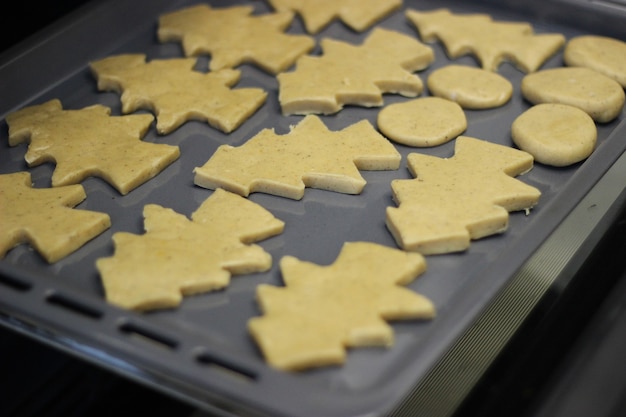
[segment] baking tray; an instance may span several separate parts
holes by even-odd
[[[253,295],[258,284],[283,285],[276,261],[286,254],[319,264],[333,263],[344,241],[368,241],[397,247],[384,224],[385,207],[392,206],[390,182],[395,178],[411,178],[405,164],[407,153],[421,152],[442,157],[452,156],[454,141],[434,148],[419,149],[396,145],[404,159],[398,171],[361,173],[368,183],[360,196],[308,189],[300,202],[255,192],[249,196],[287,224],[283,234],[259,243],[275,260],[270,272],[234,277],[226,290],[185,298],[178,309],[139,314],[106,304],[94,260],[113,254],[111,235],[119,230],[143,234],[142,208],[152,202],[189,216],[213,191],[194,186],[192,169],[205,163],[220,144],[240,145],[265,127],[284,133],[303,116],[281,116],[276,78],[250,65],[242,65],[242,79],[235,87],[263,87],[269,94],[265,105],[232,134],[224,134],[200,122],[188,122],[169,135],[158,136],[153,126],[144,141],[179,145],[182,157],[153,179],[123,197],[103,181],[92,177],[83,182],[88,197],[78,208],[108,212],[113,226],[78,251],[50,266],[25,244],[10,251],[0,263],[0,323],[107,369],[189,402],[212,415],[294,417],[451,415],[539,300],[574,273],[606,231],[624,202],[626,130],[623,113],[612,123],[598,125],[598,146],[586,161],[564,169],[538,165],[518,179],[542,190],[541,202],[529,213],[511,213],[507,233],[475,241],[465,253],[426,257],[429,270],[408,287],[432,299],[439,315],[430,322],[394,322],[395,344],[392,348],[351,348],[345,365],[295,373],[277,371],[267,365],[246,330],[247,319],[260,314]],[[119,94],[98,92],[87,62],[120,53],[146,53],[149,59],[183,56],[180,44],[157,42],[156,33],[158,15],[195,3],[188,1],[143,0],[133,1],[96,1],[0,57],[0,174],[28,170],[36,187],[49,187],[53,164],[28,168],[23,160],[26,146],[8,147],[6,114],[20,108],[58,98],[68,110],[99,103],[112,108],[112,114],[120,114]],[[538,33],[559,32],[569,38],[586,32],[625,38],[626,14],[622,3],[567,1],[524,2],[405,0],[403,8],[376,25],[418,36],[404,16],[403,9],[429,10],[446,6],[456,13],[485,12],[497,20],[530,21]],[[511,147],[510,123],[530,105],[521,98],[519,83],[524,74],[506,63],[498,71],[514,83],[513,99],[500,109],[466,112],[469,126],[464,134]],[[339,130],[365,118],[375,124],[379,108],[347,107],[337,114],[321,118],[331,130]],[[355,33],[336,21],[315,37],[329,37],[359,44],[369,32]],[[423,80],[435,69],[452,62],[477,65],[471,56],[450,61],[439,43],[435,43],[436,62],[420,74]],[[264,1],[209,1],[213,7],[253,3],[257,14],[271,11]],[[549,60],[543,68],[563,65],[560,52]],[[303,34],[301,21],[296,18],[288,31]],[[385,95],[385,105],[408,99],[399,96]],[[206,65],[208,57],[199,57],[199,65]]]

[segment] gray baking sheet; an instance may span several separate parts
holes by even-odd
[[[509,228],[504,234],[474,241],[467,252],[426,257],[429,270],[408,287],[429,297],[436,304],[437,316],[433,321],[394,322],[395,344],[392,348],[361,348],[349,350],[346,365],[295,373],[276,371],[267,366],[245,327],[249,318],[260,315],[254,296],[257,284],[283,285],[277,263],[285,254],[319,264],[332,264],[345,241],[370,241],[397,248],[385,224],[385,208],[392,205],[390,181],[397,178],[412,178],[406,167],[406,156],[413,151],[444,157],[453,156],[454,141],[432,148],[415,148],[394,144],[404,158],[398,171],[361,172],[367,183],[360,196],[308,189],[300,202],[257,192],[248,196],[285,222],[285,232],[259,243],[275,259],[270,272],[233,277],[227,289],[185,298],[179,308],[140,314],[119,309],[106,303],[95,260],[113,255],[112,234],[121,231],[143,234],[142,208],[147,203],[158,204],[188,216],[213,192],[193,185],[193,169],[204,164],[221,144],[240,146],[265,127],[284,135],[302,116],[281,116],[276,78],[251,65],[241,65],[242,78],[233,88],[260,87],[269,92],[266,103],[234,132],[226,135],[202,122],[188,122],[170,134],[159,136],[153,125],[144,141],[180,146],[181,157],[153,179],[123,196],[98,177],[82,181],[88,198],[76,208],[108,212],[113,226],[70,256],[48,266],[28,244],[14,248],[0,262],[0,307],[2,322],[95,363],[189,401],[217,415],[318,416],[386,415],[397,406],[477,317],[514,274],[620,156],[626,146],[622,114],[614,122],[598,125],[598,145],[588,160],[563,169],[538,165],[518,179],[541,190],[540,203],[528,213],[511,213]],[[0,68],[2,105],[0,111],[0,174],[28,170],[36,187],[49,187],[54,165],[49,163],[29,169],[24,161],[26,146],[8,147],[6,114],[20,108],[58,98],[66,109],[79,109],[96,103],[111,107],[113,115],[121,115],[119,93],[98,91],[87,62],[120,53],[145,53],[149,60],[184,56],[179,43],[159,43],[156,37],[157,15],[195,3],[187,1],[96,2],[63,26],[51,29],[49,37],[3,57]],[[562,33],[568,38],[585,33],[619,33],[619,29],[590,20],[578,20],[579,25],[568,24],[568,12],[557,16],[536,12],[553,10],[554,2],[543,2],[545,8],[527,7],[526,13],[515,3],[405,0],[403,8],[376,25],[420,38],[403,13],[405,9],[427,10],[446,6],[456,13],[487,12],[496,20],[520,20],[532,23],[537,33]],[[513,99],[502,108],[466,112],[468,126],[465,135],[512,147],[510,125],[530,104],[523,100],[519,88],[523,73],[505,62],[498,71],[514,84]],[[346,107],[336,115],[320,116],[330,130],[339,130],[365,118],[375,126],[379,108]],[[359,45],[370,32],[355,33],[337,20],[314,37],[318,41],[326,36]],[[437,61],[419,74],[424,82],[431,71],[451,63],[478,65],[472,56],[450,60],[439,42],[431,44]],[[271,11],[264,1],[210,1],[213,7],[251,3],[259,14]],[[562,55],[558,52],[542,68],[562,66]],[[385,105],[410,99],[390,94],[384,96]],[[298,17],[287,31],[305,33]],[[205,68],[210,57],[198,57],[198,68]]]

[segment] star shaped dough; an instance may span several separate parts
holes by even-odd
[[[4,257],[9,250],[22,243],[29,243],[49,263],[54,263],[72,253],[89,241],[110,227],[110,218],[106,213],[84,210],[72,209],[87,198],[82,185],[72,185],[54,188],[32,188],[30,172],[18,172],[0,175],[0,258]]]
[[[413,72],[424,69],[434,61],[433,50],[412,37],[396,31],[379,28],[375,28],[361,45],[354,45],[341,41],[327,38],[320,41],[323,52],[321,56],[306,55],[299,58],[293,71],[278,74],[279,88],[279,99],[283,114],[331,114],[340,111],[344,105],[350,104],[365,107],[378,107],[383,105],[383,93],[392,93],[410,97],[414,97],[422,93],[423,87],[421,79]]]
[[[246,197],[253,192],[263,192],[298,200],[304,196],[305,187],[329,190],[349,194],[360,194],[366,183],[358,170],[394,170],[399,168],[401,156],[392,144],[375,130],[366,119],[337,132],[330,131],[317,116],[308,115],[287,134],[278,136],[273,129],[264,129],[240,147],[221,145],[203,166],[195,168],[195,184],[210,189],[221,187]]]
[[[264,315],[248,320],[248,328],[269,364],[281,370],[296,371],[317,367],[344,364],[346,357],[346,349],[367,346],[392,346],[394,342],[393,329],[388,325],[387,320],[432,319],[435,315],[435,307],[429,299],[405,287],[427,269],[424,258],[419,253],[410,253],[369,242],[346,242],[333,265],[324,266],[302,261],[290,256],[282,257],[280,264],[285,286],[280,287],[262,284],[257,287],[257,301]]]
[[[531,154],[517,149],[465,136],[459,136],[456,140],[454,157],[443,158],[417,153],[409,154],[407,158],[408,167],[416,179],[392,181],[393,198],[400,207],[387,207],[387,225],[399,246],[405,250],[419,252],[426,255],[463,251],[469,247],[470,241],[506,231],[508,224],[508,213],[512,211],[528,210],[537,203],[541,194],[539,190],[513,177],[529,171],[533,166],[533,158]]]
[[[208,53],[211,57],[209,68],[213,71],[224,68],[231,68],[246,63],[251,63],[272,74],[276,74],[290,67],[299,56],[313,50],[316,41],[309,36],[284,33],[293,20],[294,13],[287,11],[253,16],[254,6],[234,6],[222,8],[212,8],[204,3],[160,15],[158,25],[158,37],[161,42],[175,41],[181,43],[186,56],[195,56]]]
[[[338,18],[353,30],[360,32],[364,31],[386,16],[400,8],[403,0],[267,0],[276,11],[295,11],[302,17],[307,31],[312,34],[318,33],[333,20]]]
[[[440,39],[452,59],[470,53],[476,57],[485,70],[496,71],[501,63],[506,60],[510,61],[519,69],[526,73],[536,71],[545,61],[556,53],[565,43],[565,37],[561,34],[535,34],[531,24],[524,22],[493,21],[488,14],[455,14],[444,8],[428,11],[407,10],[404,15],[417,29],[422,39],[426,42],[431,42]]]
[[[192,214],[191,219],[170,209],[153,204],[144,206],[144,225],[146,233],[142,235],[120,232],[114,234],[115,253],[111,257],[97,259],[96,265],[102,279],[107,300],[123,308],[141,311],[178,307],[184,296],[222,289],[228,285],[232,274],[246,274],[265,271],[271,267],[272,260],[271,255],[253,243],[281,233],[285,224],[256,203],[219,188]]]
[[[121,92],[122,112],[127,114],[139,109],[155,110],[157,118],[157,129],[160,134],[170,133],[188,120],[206,120],[212,126],[226,133],[232,132],[254,113],[266,101],[267,93],[260,88],[245,88],[234,90],[229,88],[238,82],[241,74],[240,70],[226,69],[205,73],[192,70],[197,60],[192,58],[156,60],[146,63],[146,56],[142,54],[115,55],[89,64],[98,82],[98,88],[102,91],[111,90]]]
[[[55,162],[56,166],[52,176],[52,187],[79,183],[89,176],[101,177],[124,195],[152,178],[179,157],[180,152],[177,146],[144,142],[140,140],[147,132],[154,118],[151,114],[142,114],[123,116],[110,116],[111,109],[101,105],[94,105],[77,110],[63,110],[60,100],[54,99],[44,103],[24,108],[10,114],[6,118],[9,128],[9,143],[12,147],[22,143],[30,143],[24,158],[29,166],[35,166],[47,162]]]

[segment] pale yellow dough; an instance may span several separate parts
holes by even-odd
[[[597,138],[597,129],[593,120],[587,113],[573,106],[558,104],[540,104],[530,108],[518,117],[512,124],[511,133],[514,143],[521,149],[533,155],[535,161],[548,165],[557,166],[567,166],[586,159],[594,150]]]
[[[207,4],[198,4],[179,9],[159,16],[157,35],[160,42],[181,42],[185,56],[210,55],[209,67],[211,71],[227,68],[231,68],[248,63],[256,66],[272,74],[276,74],[289,68],[299,56],[312,50],[315,45],[315,39],[309,36],[286,32],[294,17],[294,13],[290,11],[262,14],[255,14],[253,5],[235,5],[219,8],[213,8]]]
[[[521,90],[524,97],[533,104],[548,103],[554,103],[567,104],[581,109],[587,113],[597,122],[604,123],[615,119],[621,112],[624,106],[625,96],[623,88],[614,80],[592,69],[581,67],[561,67],[543,70],[526,76],[522,79]]]
[[[566,45],[563,58],[566,65],[571,66],[587,67],[597,71],[605,75],[619,83],[622,87],[626,88],[626,42],[613,38],[603,36],[589,35],[585,35],[572,38]]]
[[[255,88],[229,89],[240,80],[241,71],[233,69],[223,69],[206,73],[194,70],[197,58],[181,58],[146,61],[145,54],[121,54],[90,62],[90,67],[98,82],[98,88],[102,91],[114,91],[121,93],[122,111],[126,114],[142,109],[153,110],[157,117],[157,129],[160,134],[168,134],[189,120],[205,120],[212,126],[224,132],[229,133],[236,129],[256,111],[265,101],[267,94],[263,89]]]
[[[407,10],[405,14],[407,18],[417,29],[423,41],[428,42],[439,40],[443,43],[450,58],[455,58],[470,54],[476,57],[483,68],[490,71],[496,71],[503,62],[508,61],[524,72],[529,73],[537,70],[552,56],[558,52],[565,43],[565,37],[560,33],[548,34],[536,34],[530,23],[522,22],[495,21],[487,14],[454,14],[448,9],[442,8],[430,11]]]
[[[487,109],[499,107],[507,103],[512,98],[513,87],[510,81],[497,73],[478,68],[462,65],[448,65],[432,72],[427,79],[427,87],[432,95],[444,98],[455,102],[465,109]]]
[[[184,296],[222,289],[229,284],[231,275],[249,274],[268,270],[272,263],[271,255],[254,242],[282,233],[285,224],[256,203],[237,195],[218,188],[192,215],[191,219],[170,209],[154,204],[144,206],[145,228],[146,232],[143,236],[120,231],[114,234],[115,252],[113,256],[96,260],[96,266],[101,275],[107,301],[126,309],[141,311],[178,307]]]
[[[392,181],[393,199],[400,207],[387,207],[387,226],[401,249],[429,255],[463,251],[469,248],[470,241],[506,231],[508,224],[508,211],[528,210],[537,203],[541,194],[539,190],[512,177],[525,173],[533,167],[533,157],[528,152],[466,136],[456,138],[454,157],[443,158],[417,153],[408,154],[407,161],[408,167],[415,178],[408,180],[399,179]]]
[[[91,176],[99,177],[103,179],[124,195],[157,175],[181,155],[178,147],[165,144],[158,144],[140,140],[146,134],[154,119],[150,114],[136,114],[121,116],[111,116],[111,109],[102,105],[97,104],[77,110],[63,110],[60,100],[54,99],[42,104],[26,107],[9,114],[6,118],[9,128],[9,145],[14,146],[28,142],[28,149],[24,157],[29,166],[34,166],[49,162],[55,162],[56,166],[52,176],[52,186],[56,187],[78,183]]]
[[[456,102],[436,97],[424,97],[404,102],[391,104],[379,111],[377,123],[379,128],[384,135],[395,142],[414,147],[431,147],[445,143],[455,138],[467,129],[467,121],[463,109]]]
[[[248,323],[249,330],[270,365],[281,370],[296,371],[333,365],[340,365],[345,362],[348,348],[371,346],[391,347],[394,342],[393,328],[385,321],[392,320],[426,320],[434,318],[436,312],[434,304],[424,296],[404,287],[426,271],[426,261],[420,254],[411,253],[369,242],[346,242],[333,265],[318,265],[289,256],[283,257],[279,262],[285,286],[280,287],[262,284],[257,287],[257,300],[264,315],[251,318]]]
[[[293,11],[298,13],[303,19],[307,32],[314,34],[319,32],[334,20],[338,18],[353,30],[360,32],[364,31],[386,16],[401,7],[403,0],[288,0],[267,0],[278,11]]]
[[[422,93],[423,84],[419,76],[413,72],[425,69],[434,61],[434,54],[432,49],[410,36],[396,31],[375,27],[361,45],[353,45],[342,41],[326,38],[321,40],[322,55],[306,55],[299,58],[293,71],[278,74],[279,90],[279,100],[283,115],[298,114],[332,114],[338,112],[346,105],[354,105],[364,107],[378,107],[384,104],[383,93],[398,94],[408,97],[415,97]]]
[[[86,199],[86,194],[82,185],[72,185],[50,188],[32,188],[30,172],[19,172],[0,175],[0,258],[4,257],[7,252],[19,244],[28,243],[49,263],[54,263],[72,253],[89,241],[109,228],[111,223],[109,214],[73,208]]]
[[[358,170],[395,170],[399,168],[401,156],[394,146],[366,120],[362,120],[339,131],[330,131],[317,115],[308,115],[285,135],[277,135],[273,129],[264,129],[241,146],[221,145],[203,166],[195,168],[194,184],[211,189],[221,187],[246,197],[253,192],[262,192],[298,200],[304,196],[305,187],[322,189],[349,194],[359,194],[367,183]]]

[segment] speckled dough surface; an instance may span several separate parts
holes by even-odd
[[[63,110],[60,100],[54,99],[42,104],[26,107],[9,114],[6,119],[9,126],[9,145],[14,146],[28,142],[28,149],[24,157],[29,166],[35,166],[48,162],[54,161],[56,165],[51,180],[53,186],[76,184],[91,176],[99,177],[103,179],[124,195],[157,175],[180,156],[180,149],[176,146],[146,142],[141,140],[146,134],[155,118],[150,114],[136,114],[121,116],[111,116],[111,108],[97,104],[77,110]]]
[[[318,367],[343,364],[346,359],[346,349],[367,346],[391,347],[394,343],[393,328],[385,321],[392,320],[427,320],[435,317],[435,306],[427,297],[403,287],[426,271],[426,261],[420,254],[411,253],[369,242],[346,242],[332,265],[318,265],[289,256],[283,257],[279,262],[285,286],[261,285],[257,286],[257,300],[264,315],[251,318],[248,323],[249,330],[270,365],[282,370],[297,371]]]
[[[114,91],[121,93],[122,111],[127,114],[142,109],[154,111],[157,118],[157,129],[160,134],[168,134],[189,120],[205,120],[212,126],[226,133],[232,132],[253,114],[265,102],[267,94],[263,89],[253,88],[229,89],[240,80],[241,71],[232,69],[224,69],[205,73],[193,69],[198,59],[189,58],[146,61],[146,56],[142,54],[126,54],[112,56],[91,62],[90,67],[98,82],[98,88],[102,91]]]
[[[383,93],[397,94],[412,98],[420,95],[423,89],[423,81],[415,72],[427,68],[434,60],[433,50],[413,37],[393,30],[374,28],[361,45],[353,45],[346,42],[329,38],[325,38],[320,41],[322,55],[306,55],[297,60],[295,70],[282,73],[277,76],[279,84],[279,100],[283,115],[298,114],[331,114],[339,112],[347,104],[366,107],[378,107],[384,104]]]
[[[443,43],[449,56],[455,58],[469,54],[473,55],[484,69],[495,72],[503,62],[508,61],[512,63],[522,71],[528,73],[535,71],[543,65],[546,60],[558,52],[565,43],[565,36],[559,33],[541,34],[535,34],[532,25],[522,22],[494,21],[489,14],[457,14],[446,8],[442,8],[430,11],[421,11],[413,9],[406,10],[406,17],[414,25],[425,42],[433,42],[438,39]]]
[[[583,67],[561,67],[543,70],[526,76],[522,79],[521,90],[524,97],[533,104],[548,103],[554,103],[567,104],[581,109],[587,113],[596,121],[602,123],[608,122],[616,118],[624,108],[625,96],[623,88],[614,80],[594,70]]]
[[[409,153],[407,162],[414,179],[407,180],[399,179],[392,181],[393,197],[399,207],[387,207],[387,226],[400,247],[408,251],[415,251],[427,255],[464,251],[469,247],[470,241],[506,231],[508,226],[508,211],[528,210],[538,202],[541,192],[536,188],[528,185],[513,177],[523,174],[533,168],[533,157],[529,153],[509,147],[466,136],[461,136],[456,139],[454,156],[447,158],[440,158],[418,153]]]
[[[513,85],[508,79],[495,72],[468,66],[451,64],[433,71],[427,78],[427,86],[430,93],[435,96],[444,98],[455,102],[465,109],[488,109],[500,107],[505,104],[511,99],[513,92]]]
[[[267,0],[276,10],[280,11],[287,10],[296,12],[302,17],[307,31],[312,34],[317,33],[327,26],[335,19],[339,19],[353,30],[360,32],[364,31],[369,28],[384,17],[401,7],[403,0],[288,0]]]
[[[157,35],[160,42],[180,42],[186,56],[210,55],[211,59],[209,67],[212,71],[224,68],[233,68],[248,62],[272,74],[276,74],[292,66],[296,59],[314,48],[315,40],[307,35],[291,34],[286,31],[291,24],[295,13],[287,11],[258,15],[253,13],[255,8],[249,5],[212,8],[207,4],[197,4],[166,13],[159,17]]]
[[[23,172],[0,175],[0,258],[4,257],[7,252],[20,244],[30,244],[49,263],[54,263],[79,249],[86,243],[109,228],[111,224],[110,216],[105,213],[73,208],[86,199],[86,194],[82,185],[72,185],[50,188],[33,188],[30,172]]]
[[[203,166],[195,168],[194,184],[211,189],[221,187],[246,197],[253,192],[262,192],[299,200],[304,196],[305,187],[322,189],[349,194],[359,194],[366,185],[365,179],[360,175],[359,170],[395,170],[399,168],[401,155],[388,140],[375,130],[367,120],[360,121],[340,131],[330,131],[318,116],[309,115],[291,129],[288,134],[278,135],[271,129],[264,129],[240,147],[222,145]]]
[[[534,106],[519,116],[512,124],[511,135],[514,143],[521,149],[533,155],[535,161],[552,166],[567,166],[583,160],[589,156],[595,148],[597,137],[597,129],[595,123],[589,115],[578,108],[569,105],[545,103]]]
[[[565,48],[563,58],[566,65],[571,66],[580,66],[593,69],[605,75],[619,83],[622,87],[626,88],[626,42],[618,39],[603,36],[591,35],[573,37],[569,40]]]
[[[465,131],[467,127],[467,121],[463,109],[455,102],[437,97],[423,97],[400,103],[389,104],[379,112],[377,120],[378,127],[384,135],[395,142],[414,147],[430,147],[440,145],[453,139]]]
[[[229,284],[231,275],[266,271],[272,266],[272,256],[259,246],[251,243],[282,233],[285,224],[260,206],[238,195],[219,189],[204,201],[189,219],[171,209],[154,204],[144,206],[144,225],[146,233],[142,235],[120,232],[114,234],[115,252],[112,256],[98,259],[95,264],[100,273],[108,301],[123,308],[142,311],[177,307],[185,296],[221,289]],[[207,242],[211,242],[211,250],[207,250]]]

